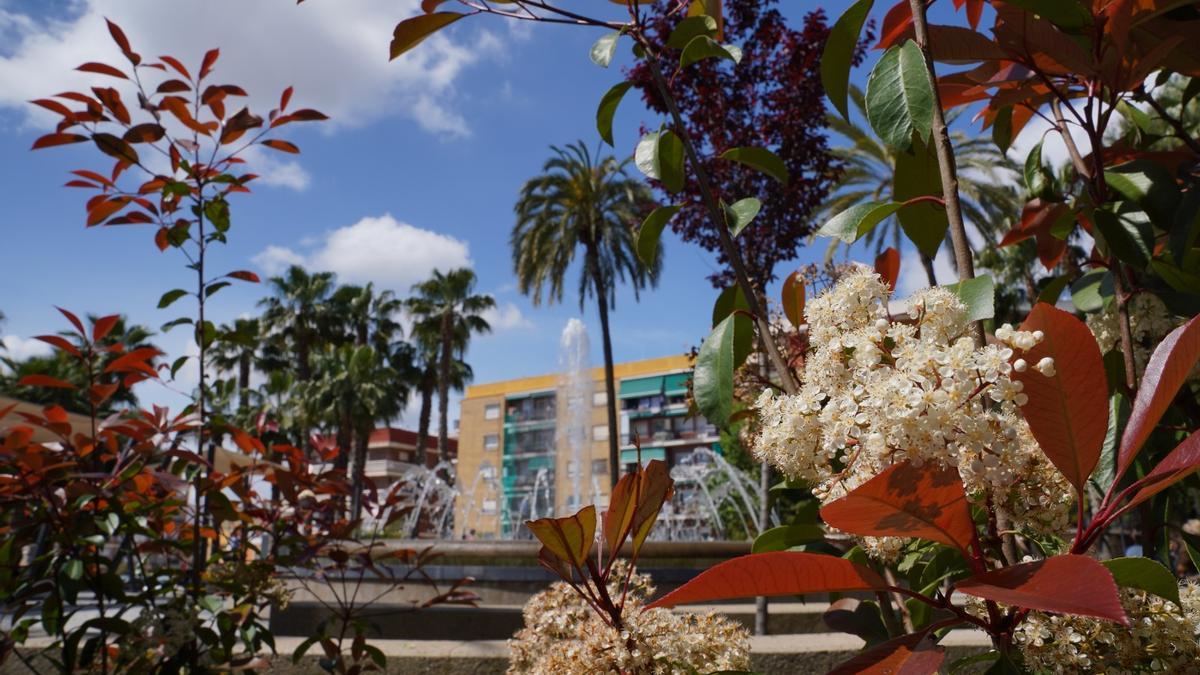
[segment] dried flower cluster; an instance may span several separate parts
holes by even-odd
[[[745,628],[722,616],[677,613],[664,609],[643,610],[644,603],[654,590],[647,575],[633,574],[623,618],[626,624],[620,633],[611,627],[565,582],[557,582],[528,601],[523,610],[525,627],[510,640],[511,658],[508,673],[560,675],[633,672],[663,674],[679,674],[749,669],[749,635]],[[619,592],[615,583],[625,575],[621,561],[614,568],[610,592]]]
[[[842,277],[834,286],[809,302],[806,312],[812,347],[800,372],[802,390],[792,397],[764,390],[757,403],[762,430],[752,449],[757,457],[770,462],[790,478],[806,481],[822,503],[838,499],[894,463],[935,461],[957,467],[972,498],[991,497],[994,506],[1008,512],[1020,526],[1040,532],[1061,532],[1068,524],[1072,496],[1065,480],[1040,451],[1018,409],[1026,401],[1021,382],[1011,378],[1014,370],[1034,369],[1045,375],[1054,374],[1054,362],[1046,358],[1032,365],[1014,356],[1035,346],[1043,338],[1039,333],[1018,331],[1006,325],[996,331],[996,342],[978,349],[969,335],[966,309],[954,294],[942,288],[925,289],[912,297],[907,320],[895,320],[888,312],[888,286],[872,271],[863,269]],[[899,552],[904,540],[867,538],[862,544],[874,556],[889,561]]]
[[[1014,633],[1014,641],[1022,653],[1026,666],[1031,672],[1060,673],[1092,672],[1099,673],[1195,673],[1200,672],[1200,587],[1188,583],[1180,588],[1182,608],[1170,601],[1140,590],[1121,589],[1122,603],[1131,621],[1129,628],[1089,617],[1031,612]]]

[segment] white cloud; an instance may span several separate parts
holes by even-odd
[[[465,68],[490,53],[502,51],[501,39],[489,32],[480,40],[463,39],[460,26],[429,38],[421,47],[389,63],[387,51],[393,27],[399,20],[418,13],[417,0],[324,0],[297,6],[293,0],[203,0],[75,0],[66,16],[43,16],[17,10],[0,10],[0,106],[22,110],[40,127],[56,117],[37,110],[26,101],[95,83],[97,77],[76,72],[73,68],[87,61],[125,63],[105,27],[104,16],[121,25],[136,50],[148,59],[164,53],[179,57],[193,70],[207,49],[218,46],[222,53],[215,72],[218,81],[237,83],[249,91],[251,109],[264,112],[277,105],[279,92],[288,85],[295,85],[294,107],[315,107],[333,118],[322,127],[358,126],[397,112],[411,118],[427,131],[456,137],[468,133],[465,119],[451,112],[456,95],[454,83]]]
[[[254,183],[277,187],[284,187],[299,191],[307,189],[311,182],[311,176],[297,161],[293,160],[280,159],[277,152],[273,150],[264,149],[258,146],[252,146],[242,153],[242,157],[246,160],[251,171],[259,176]]]
[[[286,247],[271,245],[252,258],[255,265],[271,276],[278,275],[292,265],[305,265],[306,261],[304,256]]]
[[[292,264],[299,264],[314,270],[333,271],[343,282],[360,283],[371,281],[382,286],[406,292],[411,285],[428,277],[434,269],[447,270],[472,266],[467,243],[458,239],[398,221],[389,214],[378,217],[366,217],[354,224],[330,232],[319,242],[316,250],[306,254],[285,247],[269,246],[252,260],[268,274],[275,274]]]
[[[483,317],[490,325],[494,332],[519,328],[531,328],[533,324],[514,303],[508,302],[483,312]]]
[[[1,348],[0,354],[16,361],[23,361],[29,358],[49,355],[54,351],[51,346],[41,341],[31,338],[25,338],[15,335],[6,335],[0,341]]]

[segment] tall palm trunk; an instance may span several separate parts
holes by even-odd
[[[243,351],[239,356],[239,373],[238,384],[239,388],[238,399],[238,406],[239,412],[244,413],[248,410],[249,402],[250,381],[252,365],[251,360],[252,354],[248,351]]]
[[[362,496],[365,486],[365,466],[367,459],[372,425],[366,425],[356,430],[354,441],[354,460],[352,483],[352,490],[351,517],[356,520],[360,517],[362,508]]]
[[[432,403],[435,383],[429,375],[429,370],[427,367],[422,374],[420,385],[421,402],[418,425],[416,455],[417,463],[423,467],[427,466],[427,447],[432,409]]]
[[[617,419],[617,400],[615,388],[614,363],[609,327],[608,312],[608,296],[605,282],[594,253],[589,245],[587,255],[598,300],[599,316],[601,325],[607,405],[609,451],[608,457],[610,484],[610,492],[616,485],[620,476],[619,455],[619,429]]]
[[[452,313],[448,310],[443,313],[441,327],[441,353],[438,383],[438,402],[439,408],[438,451],[439,461],[445,462],[449,460],[448,436],[448,402],[452,357]]]

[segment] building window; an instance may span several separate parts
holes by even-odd
[[[486,434],[484,437],[484,449],[487,451],[496,451],[499,447],[499,436],[496,434]]]
[[[569,460],[567,467],[567,475],[572,478],[576,476],[578,469],[578,463],[574,460]]]
[[[485,462],[485,465],[480,467],[479,471],[480,477],[486,480],[490,480],[495,478],[496,471],[495,467],[488,465]]]
[[[497,511],[497,500],[491,499],[486,499],[488,500],[483,500],[481,510],[482,514],[495,514]]]
[[[593,393],[593,407],[602,407],[607,405],[607,391],[597,391]]]
[[[494,420],[499,418],[500,414],[500,404],[486,404],[484,411],[484,418],[487,420]]]
[[[608,475],[608,463],[606,459],[592,460],[592,475],[594,476],[603,477]]]
[[[607,424],[602,424],[600,425],[594,425],[592,430],[593,441],[605,441],[609,439],[609,428]]]

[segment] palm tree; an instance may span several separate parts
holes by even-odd
[[[328,426],[335,429],[339,450],[337,465],[344,469],[350,463],[352,491],[351,514],[356,519],[360,515],[365,465],[370,436],[378,421],[390,419],[400,412],[407,402],[408,386],[399,380],[398,374],[371,346],[327,345],[324,350],[316,352],[316,377],[313,381],[313,403]]]
[[[656,285],[661,268],[661,253],[650,268],[638,262],[634,228],[651,203],[650,188],[626,172],[630,160],[618,161],[612,157],[594,158],[581,141],[562,149],[552,146],[554,154],[543,166],[543,173],[525,183],[515,208],[517,220],[510,237],[514,266],[521,292],[531,297],[533,304],[562,301],[567,273],[579,249],[581,257],[578,291],[581,312],[589,296],[597,299],[602,335],[608,408],[610,480],[616,486],[619,463],[616,397],[608,311],[615,306],[616,283],[628,281],[636,294],[647,285]]]
[[[297,377],[300,382],[308,381],[312,375],[310,356],[314,346],[320,341],[328,302],[335,286],[335,276],[328,272],[310,274],[300,266],[293,265],[281,276],[270,278],[269,285],[274,295],[260,301],[258,305],[265,309],[262,319],[274,337],[286,339],[293,358]]]
[[[406,307],[420,328],[414,329],[427,333],[437,332],[438,338],[438,375],[437,379],[439,414],[438,449],[439,461],[448,461],[448,398],[454,372],[454,361],[463,357],[471,335],[491,332],[491,327],[481,314],[495,307],[495,301],[490,295],[474,294],[476,275],[468,268],[461,268],[445,273],[435,269],[431,278],[412,287],[414,296],[406,300]]]
[[[393,340],[401,334],[401,326],[396,319],[396,315],[403,309],[403,304],[392,291],[386,289],[376,293],[372,282],[363,286],[341,286],[332,296],[339,322],[343,323],[350,339],[358,346],[370,345],[378,351],[386,351]]]
[[[438,334],[424,335],[420,332],[422,328],[419,324],[413,327],[413,337],[417,344],[412,350],[413,381],[420,396],[420,409],[419,413],[416,449],[416,462],[421,466],[427,466],[427,444],[431,419],[433,398],[439,380],[438,375],[439,357]],[[460,393],[473,378],[473,369],[461,358],[455,357],[452,362],[450,371],[449,388]],[[464,336],[460,335],[455,338],[458,342],[464,342]]]
[[[208,352],[212,360],[212,364],[219,372],[226,373],[237,372],[238,405],[238,413],[243,414],[249,409],[250,397],[250,378],[259,358],[258,350],[260,342],[260,321],[256,318],[238,318],[232,325],[224,324],[219,327],[217,332],[218,338]]]
[[[984,236],[986,246],[996,241],[996,235],[1007,230],[1007,224],[1019,216],[1023,204],[1021,191],[1014,186],[1017,169],[990,139],[953,130],[951,138],[958,170],[959,190],[964,218]],[[823,222],[851,207],[865,201],[893,201],[893,185],[896,174],[896,151],[880,142],[869,130],[836,114],[829,114],[826,119],[829,130],[848,139],[849,145],[833,149],[833,153],[843,164],[843,170],[817,215],[818,222]],[[897,217],[892,215],[865,235],[864,240],[868,246],[874,245],[876,253],[889,244],[900,249],[902,228]],[[857,87],[852,87],[850,94],[861,119],[866,117],[864,96]],[[920,254],[931,287],[937,283],[932,257]],[[954,111],[946,122],[951,123],[958,113]],[[831,244],[831,254],[839,241],[835,239]]]

